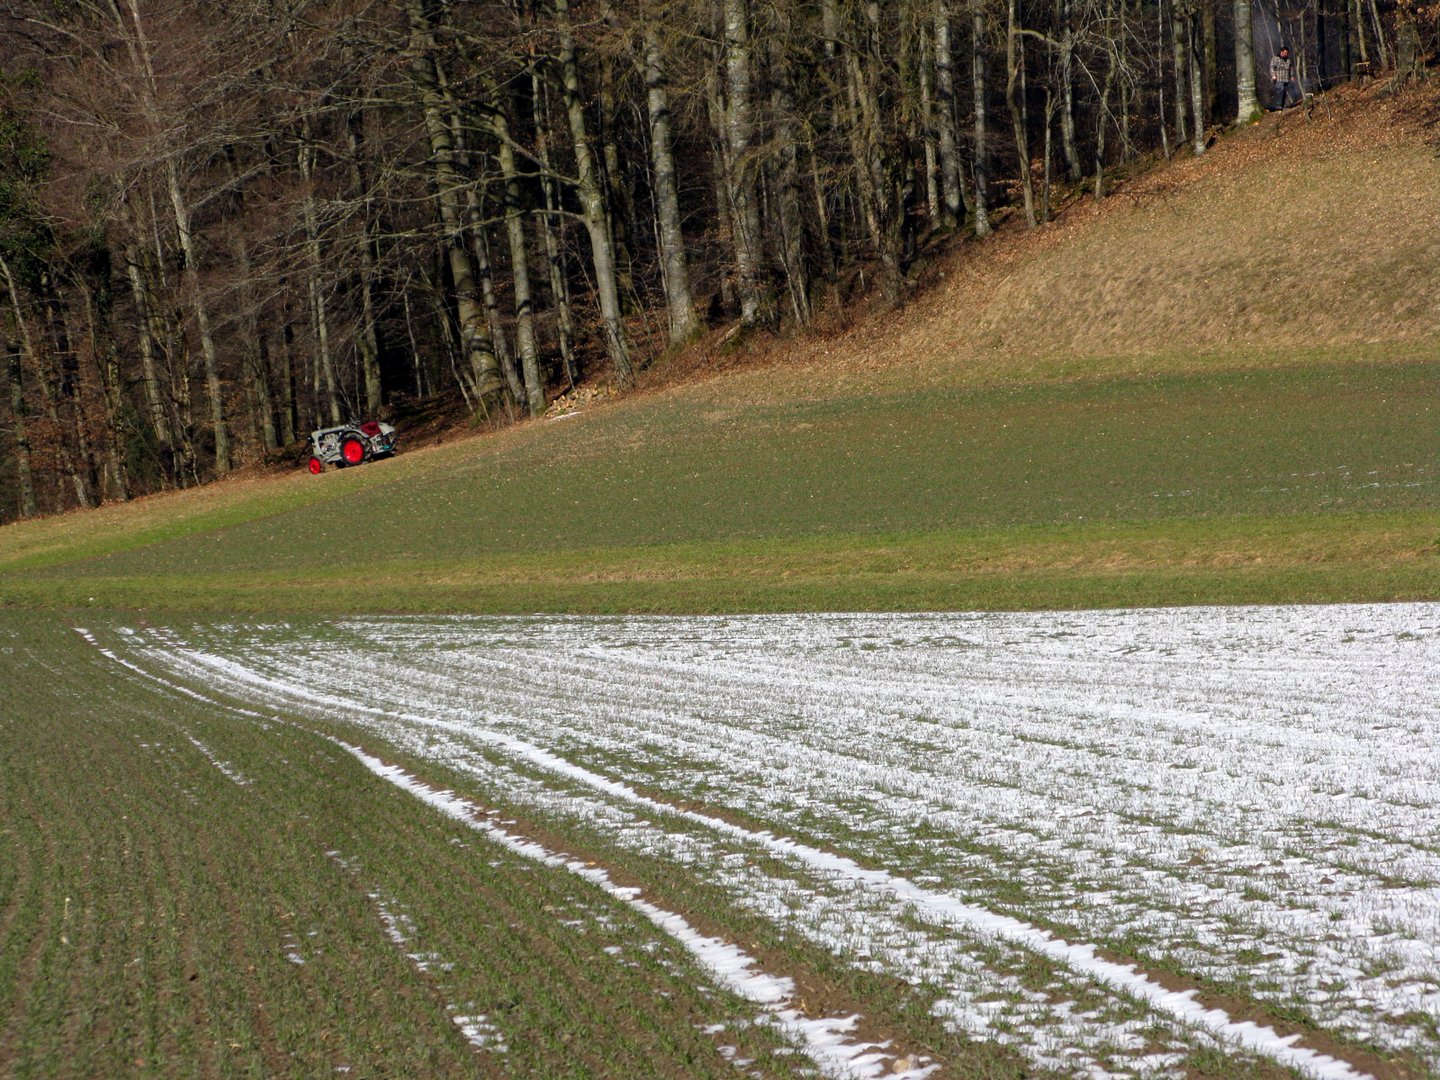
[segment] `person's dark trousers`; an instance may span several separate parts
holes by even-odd
[[[1293,94],[1295,104],[1299,103],[1298,89],[1292,91],[1293,83],[1289,81],[1274,83],[1274,108],[1283,111]]]

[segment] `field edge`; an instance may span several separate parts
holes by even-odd
[[[215,573],[125,576],[52,572],[10,573],[0,582],[0,608],[316,614],[730,614],[815,611],[1029,610],[1258,604],[1396,602],[1440,599],[1440,511],[1418,511],[1027,526],[891,536],[849,535],[618,547],[444,561],[412,560],[309,572]]]

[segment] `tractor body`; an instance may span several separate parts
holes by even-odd
[[[313,474],[321,473],[327,464],[343,467],[361,464],[372,459],[394,455],[396,448],[396,430],[391,424],[374,421],[351,423],[312,431],[309,438],[311,453],[308,464],[309,471]]]

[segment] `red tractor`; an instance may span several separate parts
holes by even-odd
[[[310,435],[311,456],[307,465],[312,474],[320,474],[328,463],[341,467],[357,465],[376,458],[391,456],[396,452],[396,431],[392,425],[374,421],[353,423],[312,431]]]

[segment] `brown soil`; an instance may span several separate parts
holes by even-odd
[[[1168,990],[1178,992],[1195,991],[1195,1000],[1205,1007],[1222,1009],[1236,1022],[1249,1022],[1272,1029],[1282,1037],[1299,1035],[1297,1045],[1332,1057],[1377,1080],[1424,1080],[1428,1073],[1418,1064],[1397,1059],[1387,1059],[1356,1045],[1335,1038],[1325,1031],[1297,1024],[1278,1017],[1253,1000],[1218,992],[1197,981],[1175,973],[1145,966],[1132,957],[1101,949],[1097,952],[1105,959],[1119,963],[1136,965],[1136,971]]]

